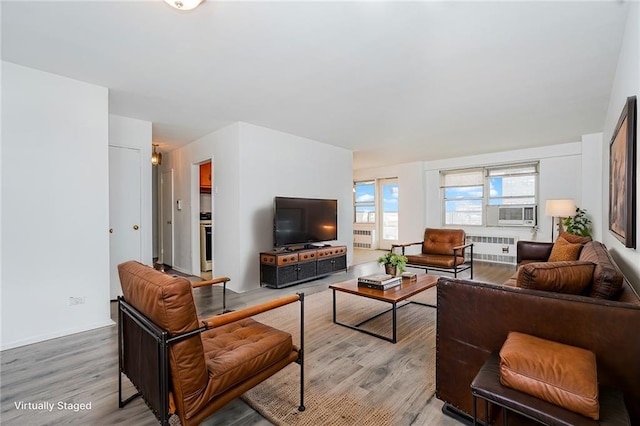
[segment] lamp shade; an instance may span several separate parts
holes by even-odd
[[[576,208],[575,201],[570,199],[552,199],[546,201],[545,212],[545,216],[560,217],[567,217],[575,215]]]

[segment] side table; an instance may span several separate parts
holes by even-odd
[[[498,352],[494,352],[489,357],[472,382],[471,387],[473,398],[473,425],[479,424],[477,414],[477,398],[484,399],[484,413],[485,425],[489,423],[489,403],[494,404],[502,408],[503,424],[508,426],[509,416],[509,411],[519,414],[542,424],[551,425],[574,425],[579,426],[586,425],[590,426],[601,425],[631,425],[621,391],[604,387],[599,388],[600,420],[596,421],[530,395],[505,386],[500,383],[499,360]]]

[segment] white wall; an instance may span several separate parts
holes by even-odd
[[[160,171],[174,170],[174,199],[183,201],[183,209],[178,211],[174,201],[174,261],[172,266],[179,271],[198,275],[200,270],[199,245],[200,232],[199,223],[200,199],[199,190],[199,168],[197,164],[214,159],[212,173],[213,177],[212,190],[215,201],[212,212],[214,217],[214,258],[217,276],[225,275],[235,278],[236,272],[237,241],[239,197],[240,166],[239,155],[239,124],[235,123],[201,138],[185,146],[164,155]]]
[[[467,232],[477,235],[490,235],[511,236],[521,239],[547,241],[551,241],[551,218],[544,215],[544,207],[547,199],[562,198],[574,199],[578,206],[587,208],[589,215],[598,209],[600,198],[598,194],[582,184],[583,170],[588,173],[599,168],[599,159],[592,153],[597,149],[599,141],[598,135],[585,136],[586,141],[535,148],[425,162],[425,188],[426,194],[425,227],[442,227],[442,215],[440,195],[440,170],[444,170],[532,161],[540,161],[538,217],[538,230],[535,234],[531,228],[509,227],[495,227],[473,226],[463,227]],[[590,155],[582,155],[586,151]]]
[[[440,196],[440,170],[445,170],[519,162],[540,161],[538,231],[534,234],[530,228],[500,227],[465,227],[467,232],[477,235],[490,235],[511,236],[521,239],[547,241],[551,241],[551,218],[544,215],[544,206],[546,199],[561,198],[573,198],[580,207],[586,208],[590,217],[594,222],[594,235],[597,239],[601,235],[600,188],[601,171],[600,156],[602,141],[601,134],[584,135],[581,142],[535,148],[425,162],[409,163],[386,167],[358,170],[354,171],[354,180],[365,180],[389,177],[398,177],[400,198],[399,221],[399,242],[419,241],[422,237],[425,227],[442,227],[442,214]]]
[[[245,291],[259,287],[259,266],[258,253],[272,248],[272,206],[274,195],[338,199],[339,243],[349,246],[348,257],[352,256],[352,152],[289,134],[244,123],[235,123],[170,153],[165,167],[174,168],[176,199],[182,199],[188,211],[176,212],[174,256],[176,269],[197,274],[199,270],[199,224],[198,163],[213,158],[213,183],[212,194],[213,202],[214,276],[228,276],[232,278],[230,288],[236,291]]]
[[[602,214],[604,224],[603,241],[611,251],[613,256],[637,290],[640,291],[640,172],[636,168],[637,181],[636,179],[637,201],[636,210],[637,214],[636,221],[636,249],[627,248],[608,231],[609,169],[609,144],[627,97],[635,95],[640,98],[640,31],[638,23],[640,22],[640,5],[636,2],[630,2],[629,10],[623,42],[620,53],[605,122],[603,134],[604,141],[601,152],[603,176],[602,183]],[[640,144],[637,144],[636,159],[637,168],[640,168]]]
[[[159,238],[162,232],[160,226],[159,217],[160,213],[159,208],[159,178],[158,167],[152,167],[151,174],[151,182],[152,188],[151,201],[152,233],[152,239],[151,243],[152,249],[152,258],[159,258]]]
[[[107,89],[2,61],[2,221],[1,225],[2,241],[1,311],[2,323],[1,348],[6,349],[111,324],[109,304],[108,181],[108,94]],[[68,299],[72,297],[85,297],[86,304],[70,306]]]
[[[353,164],[351,151],[289,134],[245,123],[242,123],[240,133],[242,166],[240,186],[241,200],[239,212],[240,216],[240,232],[242,247],[239,260],[245,272],[244,290],[253,289],[259,280],[258,252],[273,249],[273,197],[280,196],[338,199],[338,240],[329,244],[347,245],[348,249],[347,258],[352,260],[353,232],[352,206]]]
[[[150,161],[152,149],[152,123],[147,121],[139,120],[110,114],[109,117],[109,145],[113,146],[139,149],[143,158],[141,183],[142,187],[141,194],[142,198],[141,203],[141,220],[140,227],[142,246],[142,262],[149,265],[153,265],[153,249],[152,244],[154,232],[152,216],[152,196],[153,192],[152,179],[152,166]],[[148,158],[148,162],[143,160]]]
[[[602,241],[603,237],[603,232],[607,229],[605,224],[607,219],[602,214],[602,204],[604,199],[602,192],[603,172],[602,167],[602,159],[603,133],[596,133],[582,136],[582,175],[580,179],[582,190],[582,200],[580,207],[586,209],[589,217],[592,221],[592,235],[595,240]]]
[[[421,240],[424,233],[424,197],[423,162],[411,162],[392,166],[354,170],[354,180],[358,181],[398,177],[398,221],[399,233],[398,240],[401,242],[411,242]]]

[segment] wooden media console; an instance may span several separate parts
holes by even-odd
[[[334,273],[348,270],[346,256],[347,250],[346,246],[326,246],[326,247],[292,249],[277,249],[260,253],[260,276],[261,284],[274,288],[280,288],[319,278]]]

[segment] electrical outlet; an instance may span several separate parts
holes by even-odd
[[[69,300],[69,305],[71,306],[83,304],[86,302],[85,297],[70,297]]]

